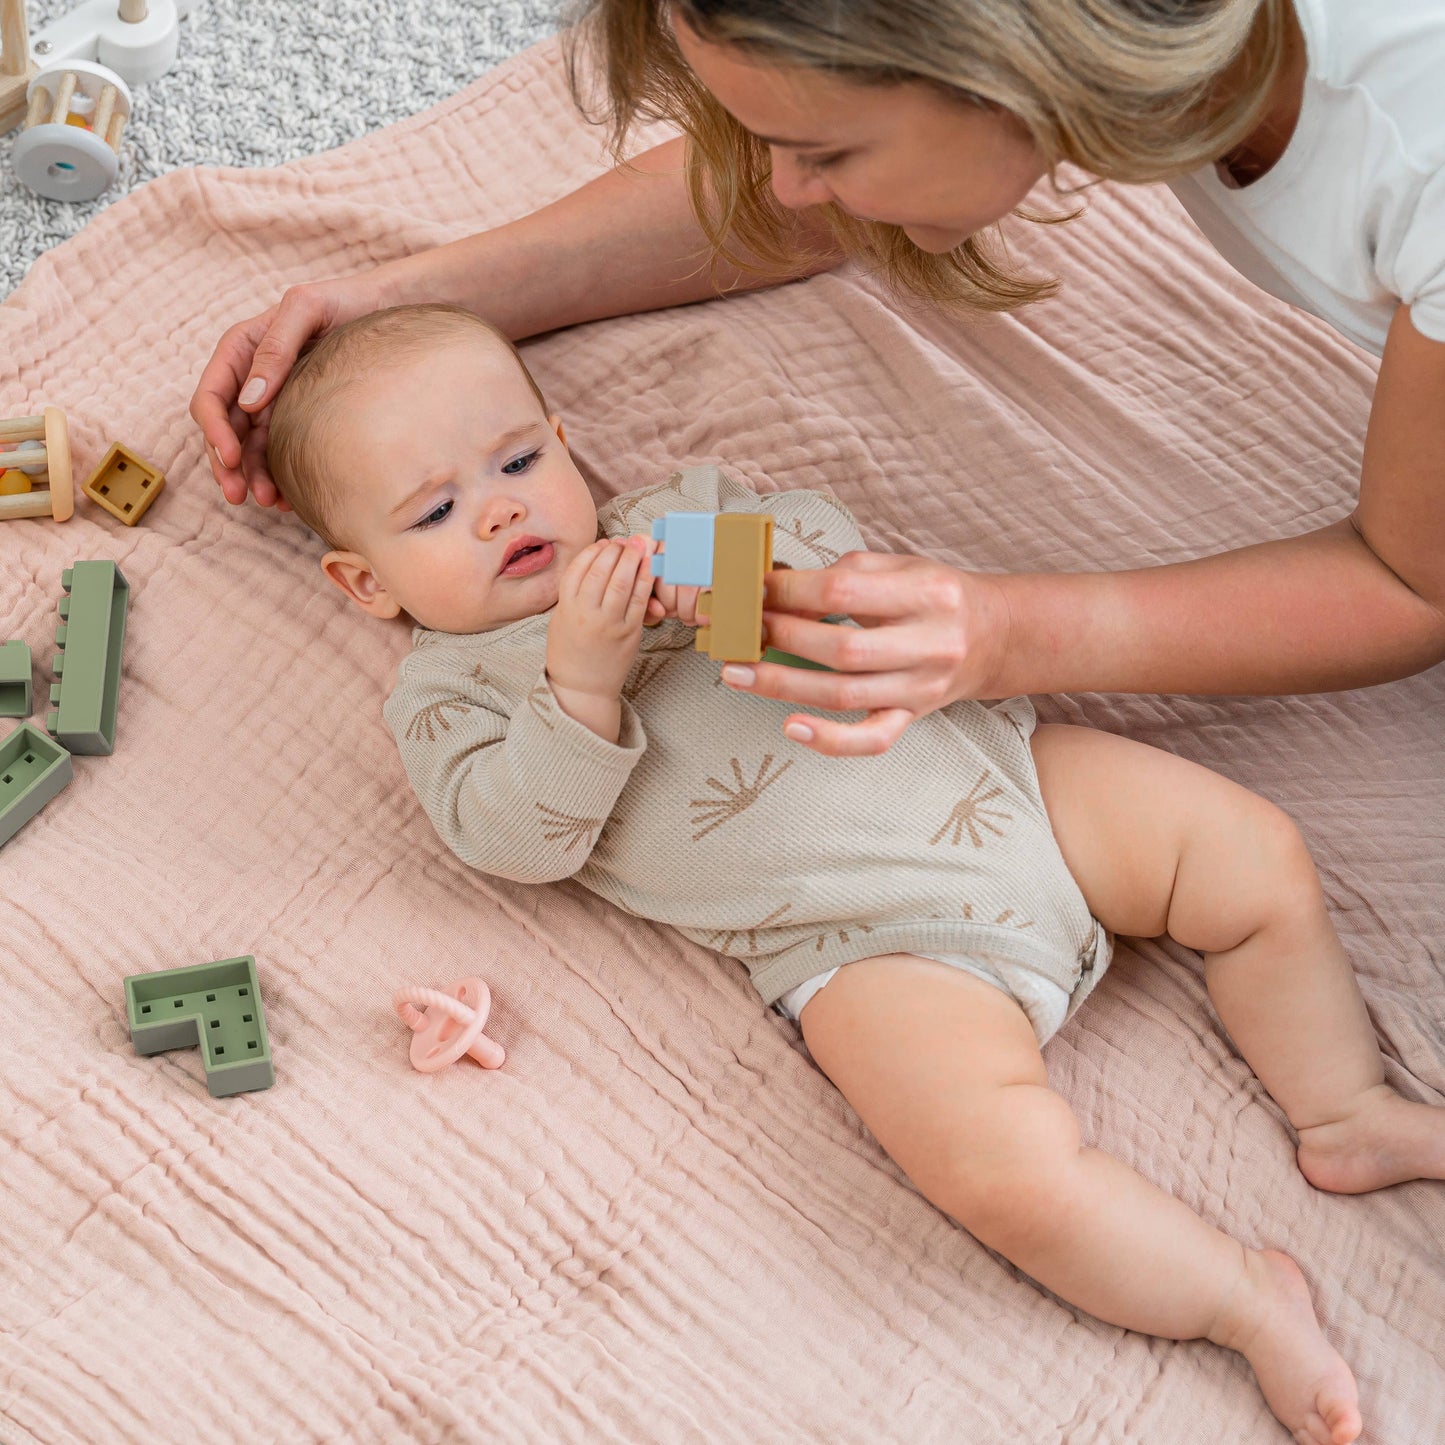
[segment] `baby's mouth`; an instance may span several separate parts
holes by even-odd
[[[523,537],[516,540],[510,545],[499,574],[503,576],[521,576],[530,575],[545,568],[553,559],[554,551],[552,543],[532,537]]]

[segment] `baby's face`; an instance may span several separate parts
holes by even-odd
[[[339,586],[338,567],[350,573],[343,589],[375,616],[394,616],[399,608],[428,629],[472,634],[547,611],[557,603],[560,577],[571,560],[597,537],[596,507],[564,444],[557,417],[548,418],[511,354],[481,336],[442,343],[424,360],[384,365],[340,394],[333,459],[345,486],[346,530],[356,552],[330,553],[323,565]]]

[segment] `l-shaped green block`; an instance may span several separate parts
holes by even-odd
[[[32,662],[30,649],[24,641],[13,640],[0,644],[0,716],[25,718],[30,714],[33,705]]]
[[[24,722],[0,742],[0,847],[71,782],[73,772],[70,754],[29,722]]]
[[[200,1046],[209,1092],[214,1098],[270,1087],[275,1079],[254,957],[248,955],[214,962],[129,976],[124,980],[127,1014],[133,1045],[139,1054],[148,1055],[171,1049]]]
[[[113,753],[122,656],[129,596],[128,584],[113,560],[80,560],[64,571],[61,584],[67,594],[58,602],[61,621],[55,639],[62,650],[54,659],[55,680],[50,690],[46,729],[73,754],[106,755]]]

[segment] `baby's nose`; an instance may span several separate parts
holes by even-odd
[[[483,536],[489,538],[523,520],[526,515],[526,509],[520,501],[515,499],[498,499],[483,510],[480,527]]]

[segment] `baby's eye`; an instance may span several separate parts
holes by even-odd
[[[530,469],[540,453],[540,448],[530,453],[514,459],[503,466],[501,470],[508,475],[519,475]]]
[[[411,530],[424,530],[442,521],[452,508],[453,503],[449,500],[440,504],[429,514],[413,526]]]

